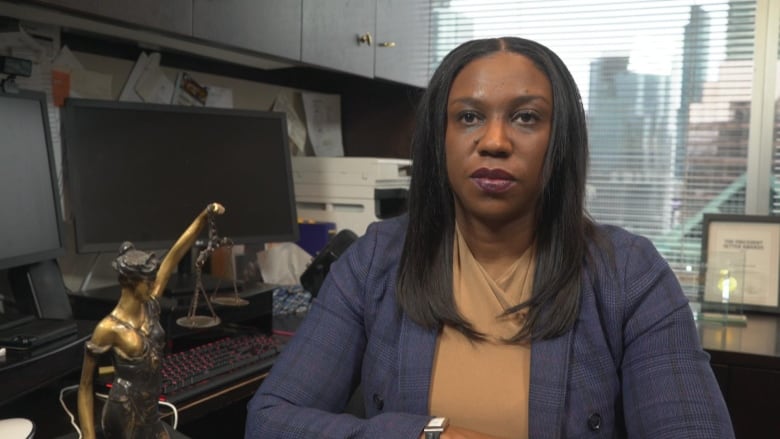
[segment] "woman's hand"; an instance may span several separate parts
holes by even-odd
[[[207,209],[209,213],[213,213],[221,215],[225,212],[225,208],[219,203],[215,202],[208,205]]]

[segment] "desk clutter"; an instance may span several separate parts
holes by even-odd
[[[312,298],[312,294],[301,286],[293,286],[286,288],[278,288],[273,291],[273,316],[298,315],[302,315],[306,313],[310,306]]]

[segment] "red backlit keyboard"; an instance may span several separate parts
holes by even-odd
[[[269,371],[280,350],[280,345],[272,337],[262,334],[242,334],[222,338],[196,346],[184,351],[166,355],[163,361],[161,394],[172,403],[188,399],[201,393],[207,393],[243,378]]]

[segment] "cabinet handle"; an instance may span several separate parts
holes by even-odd
[[[371,46],[373,42],[373,38],[369,31],[364,34],[360,35],[358,35],[357,40],[359,45],[362,44],[366,44],[369,46]]]
[[[387,41],[389,42],[383,42],[379,44],[379,46],[384,47],[391,48],[396,46],[396,43],[392,41]]]

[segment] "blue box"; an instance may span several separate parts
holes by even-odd
[[[299,240],[296,244],[313,256],[314,256],[323,248],[336,233],[336,225],[332,222],[323,222],[304,220],[299,220]]]

